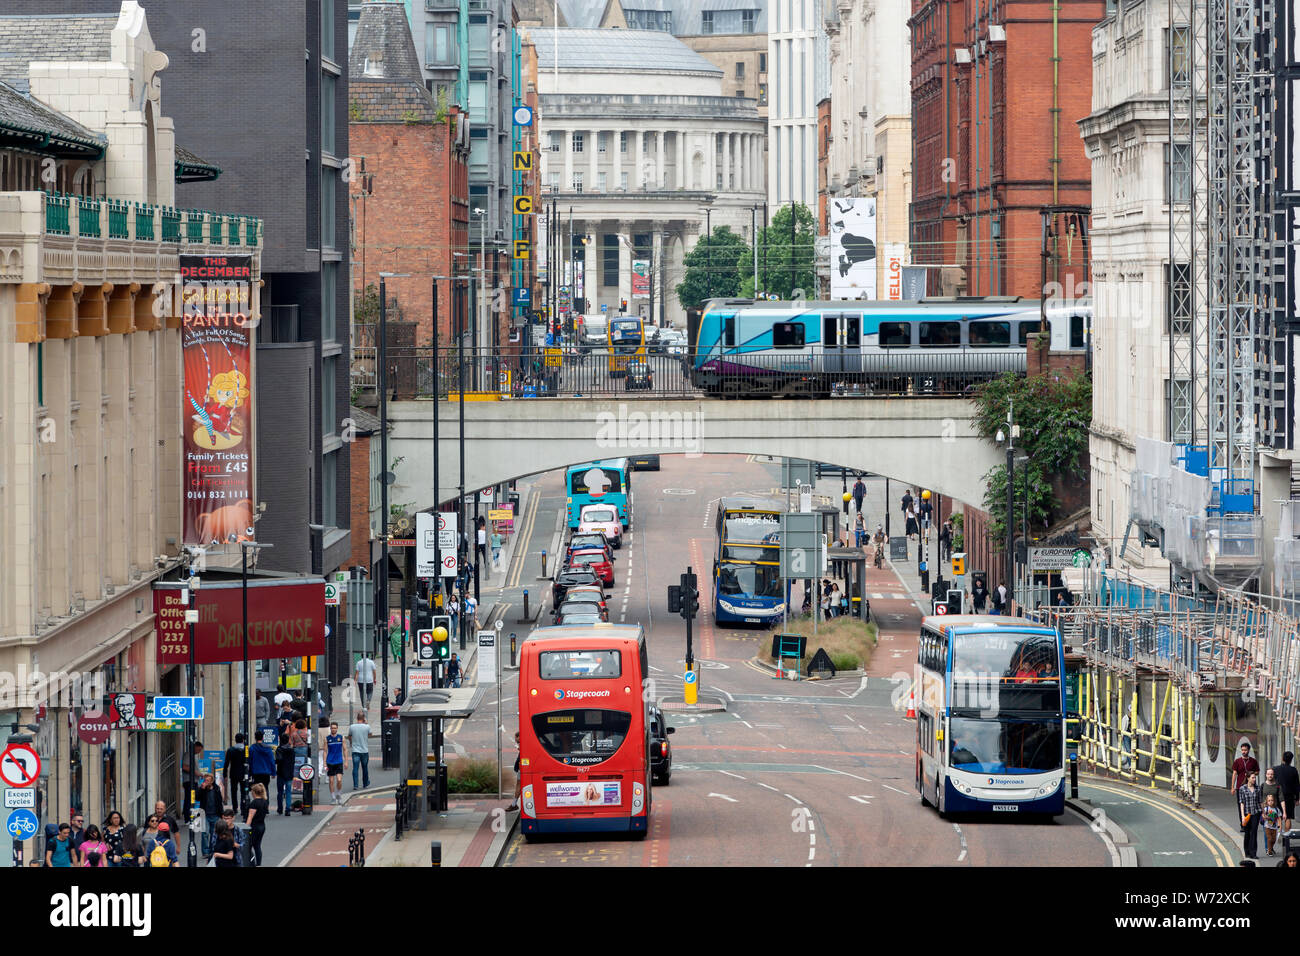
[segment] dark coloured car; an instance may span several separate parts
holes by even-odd
[[[625,390],[649,390],[653,388],[653,373],[648,364],[643,361],[629,361],[626,368]]]
[[[552,589],[552,600],[553,606],[560,606],[569,588],[576,586],[587,585],[602,586],[601,579],[595,571],[585,567],[577,567],[563,570],[554,579]]]
[[[649,470],[660,471],[660,456],[656,454],[635,456],[630,459],[632,466],[634,470]]]
[[[556,625],[580,623],[608,622],[608,612],[596,603],[583,601],[566,601],[560,605],[556,617]]]
[[[608,611],[607,604],[603,590],[599,585],[574,585],[569,587],[561,603],[565,604],[577,601],[598,604],[602,610]],[[558,612],[558,605],[553,611]]]
[[[666,736],[675,733],[675,728],[666,725],[666,718],[658,706],[650,705],[648,709],[650,738],[651,766],[654,785],[668,785],[670,780],[672,758],[670,745]]]
[[[605,549],[609,544],[607,537],[602,532],[575,533],[570,540],[566,549],[568,553],[581,549]]]

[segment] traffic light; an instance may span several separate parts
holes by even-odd
[[[431,619],[434,653],[435,658],[439,660],[447,660],[450,656],[450,615],[433,615]]]
[[[668,586],[668,611],[672,614],[680,614],[682,609],[681,590],[680,586]]]
[[[628,303],[627,299],[620,299],[620,312],[626,312],[628,307]]]
[[[948,614],[961,614],[962,610],[962,601],[963,595],[961,590],[950,589],[947,594]]]
[[[413,599],[413,629],[417,630],[428,629],[432,627],[431,623],[432,610],[430,606],[430,602],[424,598],[417,596]]]
[[[682,590],[682,616],[685,618],[694,617],[698,613],[699,605],[698,600],[699,596],[697,588],[691,587],[692,588]]]

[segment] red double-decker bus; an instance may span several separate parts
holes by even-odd
[[[597,831],[630,832],[637,839],[646,837],[651,806],[649,725],[642,688],[648,669],[645,635],[640,625],[598,624],[545,627],[533,631],[521,646],[519,690],[521,829],[527,839],[543,833]]]

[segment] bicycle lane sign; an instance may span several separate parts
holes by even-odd
[[[7,820],[7,831],[14,840],[24,840],[34,837],[39,827],[39,822],[34,812],[27,809],[17,809],[10,814]]]
[[[0,756],[0,779],[10,787],[21,788],[34,785],[40,773],[40,760],[36,751],[31,745],[23,743],[15,743],[8,745]]]

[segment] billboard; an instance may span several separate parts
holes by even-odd
[[[831,299],[874,299],[876,295],[876,200],[867,198],[839,198],[831,200],[830,221],[831,256]]]
[[[903,267],[906,263],[907,246],[902,243],[884,243],[882,247],[884,264],[884,294],[881,298],[889,300],[900,300],[905,298],[902,279]]]
[[[179,260],[182,288],[183,431],[184,543],[210,547],[253,538],[251,359],[252,351],[252,256],[180,255]]]
[[[247,589],[249,633],[247,653],[249,660],[273,659],[324,654],[326,650],[325,633],[325,582],[317,578],[250,582]],[[206,581],[195,593],[199,620],[194,626],[195,664],[226,663],[243,660],[243,589],[239,581],[217,583]],[[157,638],[157,666],[189,663],[189,629],[184,620],[183,588],[154,586],[155,633]]]
[[[631,290],[631,297],[645,299],[650,297],[649,261],[644,259],[637,259],[632,261]]]

